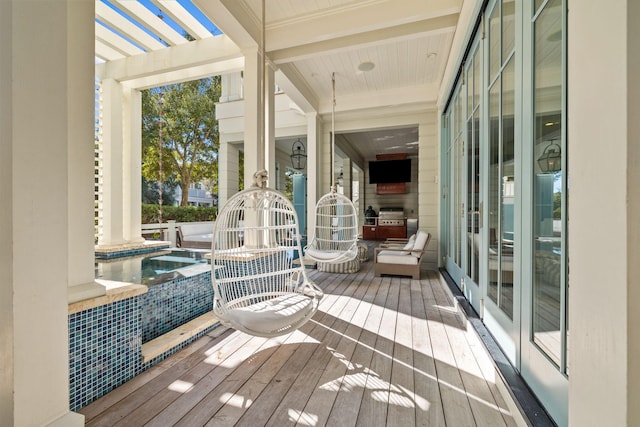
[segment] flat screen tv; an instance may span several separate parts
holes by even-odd
[[[411,182],[411,159],[403,159],[401,160],[392,160],[370,161],[369,164],[369,184],[388,183]]]

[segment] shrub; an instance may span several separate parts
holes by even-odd
[[[217,207],[179,206],[162,206],[162,221],[174,220],[177,222],[190,222],[211,221],[215,220],[217,213]],[[160,206],[151,204],[142,204],[142,223],[145,224],[157,223],[159,214],[158,210]]]

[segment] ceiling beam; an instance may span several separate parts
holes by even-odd
[[[267,51],[272,51],[345,37],[361,33],[366,33],[409,24],[416,22],[423,22],[445,16],[460,14],[460,0],[399,1],[391,0],[377,0],[373,1],[350,2],[342,7],[333,7],[322,10],[317,13],[275,22],[269,22],[267,26]]]
[[[372,46],[395,43],[401,40],[415,39],[439,32],[451,32],[455,31],[458,16],[457,12],[435,18],[386,28],[337,38],[268,52],[269,58],[277,64],[307,59],[314,56],[337,53]]]
[[[398,100],[403,105],[414,105],[431,106],[436,102],[440,85],[434,84],[427,84],[414,86],[384,90],[341,96],[336,103],[336,114],[349,111],[364,110],[368,110],[374,108],[393,108],[398,106]],[[331,114],[332,108],[332,100],[328,97],[321,101],[319,111],[321,115]]]

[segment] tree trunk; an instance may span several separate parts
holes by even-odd
[[[181,190],[182,190],[180,206],[187,206],[188,204],[188,199],[190,182],[187,182],[189,181],[183,179],[181,182]]]

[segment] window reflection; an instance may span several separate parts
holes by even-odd
[[[562,145],[562,97],[563,91],[562,68],[562,9],[560,0],[551,0],[540,14],[534,24],[535,37],[534,58],[535,63],[534,92],[535,128],[534,141],[534,216],[533,303],[533,340],[556,364],[561,365],[562,343],[561,334],[563,310],[562,305],[564,280],[562,272],[563,246],[563,214],[562,210],[563,190],[563,175],[562,164],[545,164],[537,161],[544,157],[555,140],[558,144],[558,150]]]

